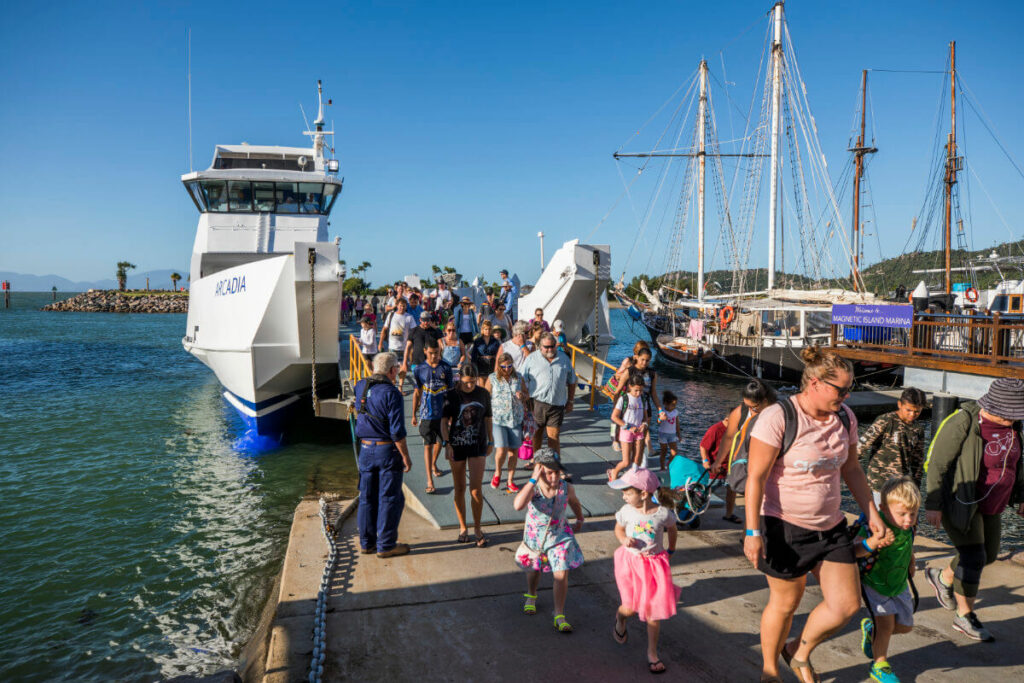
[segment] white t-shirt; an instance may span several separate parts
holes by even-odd
[[[436,297],[437,306],[438,310],[444,308],[444,304],[452,299],[452,295],[451,291],[447,289],[443,290],[438,289]]]
[[[671,411],[662,411],[661,419],[659,423],[658,432],[662,434],[674,436],[677,434],[677,428],[678,410],[674,409]]]
[[[388,327],[388,350],[394,352],[403,354],[411,331],[418,325],[409,313],[400,314],[396,311],[391,317],[390,324]]]
[[[666,551],[663,542],[663,531],[670,526],[674,526],[676,522],[676,514],[668,507],[659,505],[651,514],[644,514],[641,509],[626,503],[616,514],[616,522],[624,528],[627,537],[641,540],[645,544],[640,548],[629,547],[629,550],[636,553],[645,553],[651,555]]]
[[[365,354],[372,354],[376,353],[376,330],[372,327],[361,329],[359,339],[360,349]]]
[[[507,353],[512,357],[515,369],[517,372],[521,371],[522,367],[525,362],[527,355],[524,351],[523,347],[516,343],[512,340],[508,340],[502,344],[501,351]]]

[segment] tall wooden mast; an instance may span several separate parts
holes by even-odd
[[[864,155],[877,152],[877,147],[865,147],[866,111],[866,90],[867,70],[862,70],[861,97],[861,113],[860,132],[855,146],[850,149],[855,155],[855,167],[853,193],[852,269],[851,273],[854,291],[860,291],[859,257],[861,248],[860,215],[860,189],[861,181],[864,171]]]
[[[962,160],[957,156],[956,139],[956,77],[955,54],[955,41],[951,41],[949,45],[950,49],[950,80],[951,114],[951,131],[948,138],[947,147],[945,190],[945,225],[944,246],[945,294],[952,294],[951,258],[952,210],[952,195],[953,187],[957,181],[957,174]]]
[[[774,32],[772,44],[772,77],[770,169],[768,258],[767,289],[771,291],[774,287],[776,260],[776,238],[778,218],[779,178],[778,158],[779,153],[781,89],[782,29],[783,1],[779,0],[773,7],[773,20]]]

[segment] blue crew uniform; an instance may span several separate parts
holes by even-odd
[[[371,550],[375,548],[378,553],[390,550],[397,545],[398,528],[405,502],[402,486],[404,464],[396,443],[406,437],[403,396],[397,388],[383,377],[375,375],[370,379],[383,381],[371,387],[366,397],[365,411],[358,414],[356,420],[355,437],[361,441],[358,460],[360,500],[357,515],[361,548]],[[354,391],[357,408],[370,380],[363,379],[357,383]]]

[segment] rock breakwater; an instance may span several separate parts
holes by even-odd
[[[43,307],[43,311],[76,312],[143,313],[186,313],[188,309],[188,294],[173,292],[150,292],[135,290],[124,292],[113,290],[91,290],[65,300],[54,302]]]

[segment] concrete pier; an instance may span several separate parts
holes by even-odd
[[[629,643],[619,646],[611,637],[618,595],[614,580],[612,555],[616,547],[612,515],[622,500],[605,485],[605,469],[618,459],[608,440],[607,423],[579,402],[564,426],[563,455],[588,518],[579,537],[587,564],[571,573],[566,613],[576,632],[560,635],[552,627],[550,578],[542,581],[536,616],[521,613],[525,579],[511,558],[521,539],[524,514],[512,511],[510,494],[491,489],[485,476],[485,529],[491,545],[457,544],[449,467],[442,454],[436,495],[426,495],[422,444],[415,429],[408,430],[413,468],[405,480],[407,503],[399,538],[413,547],[409,556],[386,559],[360,554],[354,515],[349,515],[339,530],[340,555],[329,595],[324,680],[511,681],[575,678],[598,681],[646,680],[646,631],[635,619],[629,623]],[[676,583],[684,587],[678,614],[662,626],[660,654],[674,680],[727,681],[757,680],[760,670],[759,618],[768,596],[765,579],[741,555],[741,529],[722,520],[719,507],[705,513],[702,531],[682,531],[672,563]],[[1024,681],[1024,567],[1005,557],[985,570],[977,614],[996,636],[996,643],[976,643],[951,630],[951,614],[939,607],[920,570],[915,582],[922,597],[914,633],[894,637],[889,660],[903,681]],[[245,680],[278,683],[306,680],[311,656],[315,601],[328,550],[322,535],[316,500],[307,500],[296,510],[273,620],[264,641],[265,665],[246,668]],[[813,654],[812,661],[824,681],[864,681],[870,664],[860,651],[859,620],[863,613]],[[917,536],[918,568],[948,561],[951,547]],[[797,635],[810,609],[821,600],[819,589],[811,585],[793,626]],[[783,679],[797,680],[783,665]]]

